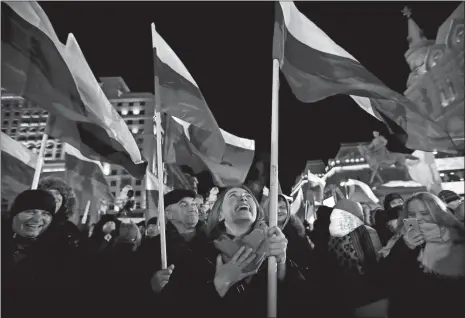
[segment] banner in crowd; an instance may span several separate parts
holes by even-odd
[[[406,146],[412,149],[432,151],[439,145],[431,142],[441,136],[444,141],[437,150],[449,150],[456,151],[455,146],[451,141],[447,142],[447,132],[425,112],[406,97],[390,89],[364,67],[359,61],[338,45],[334,41],[298,10],[293,2],[276,2],[275,17],[275,28],[273,50],[273,57],[281,62],[281,69],[296,97],[303,102],[310,103],[318,101],[337,94],[344,94],[352,96],[357,103],[365,110],[377,118],[382,119],[381,114],[390,118],[406,132],[408,136]]]
[[[134,177],[141,179],[145,173],[147,163],[143,161],[135,140],[125,123],[105,96],[86,61],[74,37],[70,35],[66,46],[59,41],[47,16],[37,2],[2,2],[2,87],[27,99],[48,110],[50,114],[47,133],[72,145],[87,157],[95,160],[104,161],[123,166]]]
[[[14,140],[4,133],[2,131],[0,137],[1,159],[1,191],[2,197],[10,201],[14,199],[17,195],[26,190],[31,188],[36,165],[39,157],[31,151],[27,149],[24,145],[19,142]]]

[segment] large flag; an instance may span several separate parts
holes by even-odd
[[[192,168],[195,174],[204,171],[208,171],[212,174],[213,180],[216,186],[221,187],[235,186],[243,184],[251,166],[254,158],[255,148],[255,144],[254,140],[245,139],[233,135],[221,129],[220,131],[226,143],[226,147],[221,161],[203,154],[191,141],[188,134],[189,123],[178,118],[167,116],[167,124],[165,130],[165,163],[169,164],[186,165]]]
[[[434,120],[426,112],[404,96],[390,89],[364,67],[351,55],[337,44],[311,21],[298,10],[293,2],[276,2],[273,53],[273,58],[278,59],[281,65],[281,69],[295,95],[300,101],[309,103],[318,101],[337,94],[348,94],[366,111],[382,121],[383,114],[390,118],[406,132],[408,136],[406,146],[412,149],[431,151],[437,149],[456,151],[455,147],[444,128]],[[443,140],[439,144],[434,140]]]
[[[4,133],[2,131],[0,137],[1,159],[1,191],[2,197],[10,201],[14,199],[18,194],[28,189],[31,187],[35,170],[38,159],[38,156],[33,153],[20,143],[14,140]]]
[[[145,217],[144,215],[146,221],[153,217],[158,217],[158,211],[159,189],[159,182],[157,177],[151,172],[147,171],[145,178],[146,186],[146,193],[147,207]],[[163,188],[166,189],[166,187]]]
[[[140,152],[132,135],[124,122],[106,98],[90,69],[74,37],[70,35],[66,46],[60,43],[46,15],[36,2],[9,2],[2,5],[2,87],[31,101],[48,110],[50,114],[48,133],[76,147],[87,157],[96,160],[121,165],[136,178],[142,178],[145,173],[146,164],[142,159]]]
[[[221,160],[226,148],[224,137],[197,84],[182,62],[170,47],[156,31],[152,23],[152,39],[154,52],[155,74],[159,81],[159,90],[161,105],[161,111],[179,119],[186,123],[186,132],[191,143],[197,148],[199,152],[207,156],[216,160]]]

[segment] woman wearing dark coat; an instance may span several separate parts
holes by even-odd
[[[465,308],[463,304],[465,297],[465,231],[463,226],[447,208],[439,198],[429,193],[418,193],[404,203],[404,209],[399,217],[399,224],[396,235],[391,239],[386,247],[380,251],[381,259],[381,273],[377,276],[383,279],[390,296],[389,317],[394,318],[420,317],[424,318],[443,317],[453,318],[465,317]],[[414,230],[406,231],[402,225],[405,218],[417,218],[420,229],[419,234]]]
[[[226,189],[218,198],[209,216],[206,228],[208,242],[177,265],[168,283],[161,294],[163,307],[162,312],[163,317],[179,318],[184,317],[223,318],[267,318],[267,255],[277,256],[278,268],[278,318],[301,317],[297,313],[306,308],[297,308],[299,284],[301,275],[295,265],[288,261],[285,252],[286,240],[279,228],[269,229],[263,218],[263,211],[255,198],[246,187]]]
[[[13,203],[8,215],[2,221],[2,317],[11,317],[18,318],[36,316],[43,310],[47,317],[74,317],[73,312],[69,313],[69,308],[73,305],[79,292],[79,282],[74,274],[74,264],[70,264],[65,256],[71,253],[53,243],[46,234],[49,230],[55,214],[55,199],[48,191],[38,190],[27,190],[20,194]]]

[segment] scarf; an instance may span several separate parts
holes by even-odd
[[[267,235],[268,227],[264,221],[260,221],[255,223],[250,233],[241,238],[235,238],[227,234],[224,222],[220,223],[217,229],[219,236],[214,242],[216,249],[220,251],[224,262],[228,262],[242,246],[253,249],[253,253],[257,255],[253,261],[242,271],[245,273],[259,269],[266,258],[267,257],[268,249]]]
[[[424,223],[420,225],[420,229],[424,237],[426,243],[421,249],[417,259],[421,267],[425,273],[433,273],[445,276],[454,277],[465,277],[465,241],[459,230],[452,228],[441,227],[433,223]],[[380,252],[379,255],[384,258],[388,256],[392,248],[405,233],[403,229],[400,233],[396,234]]]

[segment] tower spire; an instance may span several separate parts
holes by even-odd
[[[407,16],[408,22],[408,35],[407,39],[409,43],[409,47],[411,48],[415,48],[419,46],[423,46],[424,42],[428,39],[424,36],[423,32],[417,24],[412,18],[412,11],[409,7],[405,6],[403,10],[401,11],[406,18]]]

